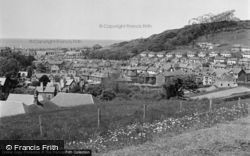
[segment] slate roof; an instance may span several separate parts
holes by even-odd
[[[234,68],[231,70],[233,73],[237,73],[237,74],[243,69],[239,68]]]
[[[22,103],[17,101],[0,101],[0,118],[3,117],[17,115],[26,113],[25,112],[25,111]]]
[[[108,73],[98,72],[94,72],[96,73],[93,73],[89,76],[95,77],[104,78],[108,77]]]
[[[36,51],[36,54],[39,55],[46,55],[48,53],[45,51]]]
[[[0,85],[3,86],[4,86],[6,79],[5,77],[0,77]]]
[[[24,103],[28,105],[30,105],[34,103],[34,95],[24,94],[9,94],[8,99],[7,97],[7,101],[11,101],[16,102]],[[40,95],[38,95],[38,99],[39,101],[43,100],[42,96]]]
[[[246,74],[250,74],[250,70],[244,70]]]
[[[63,63],[63,61],[61,60],[48,60],[47,62],[52,65],[59,65]]]
[[[177,70],[172,72],[168,71],[164,72],[163,75],[166,76],[178,76],[186,74],[185,73],[179,70]]]
[[[69,79],[67,80],[66,81],[66,86],[68,86],[72,84],[74,80],[75,79]]]
[[[72,55],[81,54],[81,52],[73,51],[68,51],[64,54],[68,55]]]
[[[114,81],[121,82],[131,82],[132,81],[130,77],[124,76],[122,76],[120,77]]]
[[[34,104],[30,105],[26,105],[25,103],[23,104],[24,106],[25,113],[37,113],[43,111],[47,111],[60,109],[61,108],[52,102],[48,100],[42,100],[44,101],[39,101],[39,102],[42,106]]]
[[[40,87],[40,86],[36,88],[36,92],[37,91],[40,93],[54,93],[55,91],[55,87],[48,86],[47,85],[43,91],[43,87]]]
[[[225,60],[225,58],[223,57],[215,57],[214,60]]]
[[[52,65],[51,68],[51,70],[59,70],[59,67],[56,65]]]
[[[140,54],[148,54],[150,52],[146,51],[144,51]]]
[[[93,96],[89,94],[85,94],[69,93],[58,93],[56,96],[51,99],[51,103],[52,102],[60,107],[69,107],[83,105],[94,104],[94,102],[92,97]]]

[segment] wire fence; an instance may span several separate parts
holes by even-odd
[[[168,118],[181,118],[185,116],[191,116],[195,115],[202,116],[211,115],[218,110],[222,108],[228,109],[232,109],[239,106],[245,110],[247,110],[247,103],[242,102],[241,100],[228,102],[219,100],[210,100],[204,99],[206,100],[179,101],[181,100],[149,101],[119,101],[103,102],[98,104],[57,110],[32,114],[20,115],[9,118],[3,118],[0,127],[0,139],[61,139],[66,140],[87,139],[94,135],[100,135],[102,133],[136,123],[140,123],[142,125],[146,123],[151,123],[164,120]]]
[[[203,102],[199,101],[179,101],[157,102],[158,103],[152,102],[146,102],[146,101],[135,104],[133,102],[129,103],[130,102],[119,105],[115,104],[105,104],[105,103],[97,105],[94,109],[91,109],[89,113],[85,118],[88,117],[92,119],[85,119],[93,122],[86,125],[93,129],[113,129],[134,123],[149,123],[153,122],[157,120],[162,120],[169,117],[179,118],[181,117],[195,114],[199,116],[210,114],[221,108],[225,108],[230,109],[236,106],[239,106],[247,110],[248,104],[246,103],[241,103],[240,97],[237,102],[228,102],[213,100],[212,99],[208,100],[204,100]],[[44,124],[42,122],[42,118],[50,118],[50,116],[57,111],[53,111],[53,112],[43,114],[39,115],[39,127],[41,136],[45,135],[43,131],[43,125],[48,126],[48,123]],[[71,119],[73,121],[70,123],[75,123],[74,119],[71,115],[67,120]],[[67,109],[63,110],[67,116],[67,111],[71,111],[71,109]],[[77,119],[77,114],[80,112],[76,112],[75,116]],[[86,109],[85,111],[82,113],[86,113]]]

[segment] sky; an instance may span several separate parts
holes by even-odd
[[[138,38],[144,38],[164,31],[169,29],[180,28],[188,24],[188,20],[192,18],[197,17],[204,14],[211,13],[215,14],[232,9],[236,10],[235,16],[243,20],[250,19],[250,0],[0,0],[0,38],[18,38],[41,39],[80,39],[103,40],[128,40]]]

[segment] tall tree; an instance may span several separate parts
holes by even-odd
[[[184,95],[184,89],[187,90],[191,91],[193,92],[197,90],[198,86],[198,84],[196,82],[194,77],[190,75],[190,76],[177,77],[166,82],[163,86],[163,96],[168,99],[172,97],[183,97]]]
[[[19,64],[17,60],[13,58],[9,58],[11,59],[2,59],[0,63],[0,75],[8,77],[16,77],[19,70]]]
[[[42,82],[44,87],[45,86],[46,86],[49,81],[50,83],[50,80],[48,76],[47,75],[43,75],[39,80],[39,82]]]

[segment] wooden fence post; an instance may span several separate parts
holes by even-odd
[[[42,138],[43,136],[42,123],[42,119],[40,114],[39,116],[39,124],[40,134]]]
[[[209,102],[209,112],[212,112],[212,99],[210,99]]]
[[[182,112],[182,101],[180,101],[180,109],[179,107],[180,110],[178,111]]]
[[[143,121],[145,121],[146,117],[146,111],[147,107],[145,103],[143,106]]]
[[[100,117],[101,113],[100,108],[98,108],[97,113],[97,127],[100,128]]]

